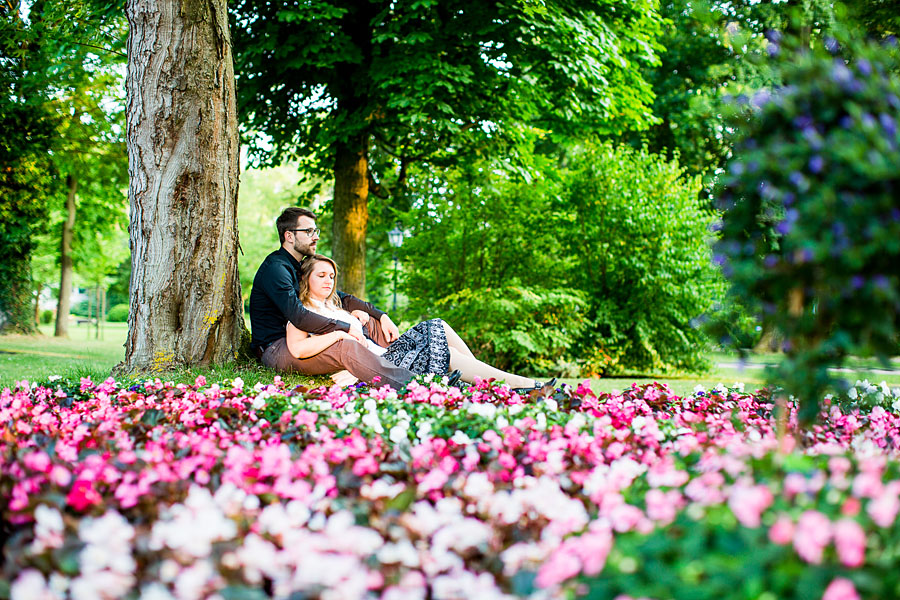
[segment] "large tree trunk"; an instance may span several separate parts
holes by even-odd
[[[353,139],[348,145],[337,144],[334,174],[335,178],[333,208],[334,206],[333,233],[333,257],[339,268],[339,285],[342,290],[361,298],[365,298],[366,248],[366,238],[368,218],[368,137],[364,134]]]
[[[156,371],[183,365],[205,365],[234,359],[244,324],[237,267],[238,235],[237,227],[238,141],[231,42],[225,0],[128,0],[126,10],[129,23],[127,85],[127,142],[129,161],[130,234],[132,259],[131,298],[124,371]]]
[[[61,269],[60,284],[55,331],[55,337],[68,337],[69,316],[71,307],[72,280],[73,276],[72,241],[76,214],[76,206],[75,202],[77,187],[77,179],[69,173],[66,178],[68,190],[66,205],[66,220],[63,225],[61,237],[60,252]]]

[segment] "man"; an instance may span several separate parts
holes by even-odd
[[[399,389],[415,375],[410,371],[396,366],[368,350],[364,344],[365,338],[343,321],[328,318],[307,309],[300,302],[298,296],[298,270],[304,258],[314,255],[319,235],[315,214],[305,208],[291,207],[284,210],[276,222],[281,248],[266,257],[255,276],[249,302],[252,336],[251,347],[262,364],[281,371],[296,371],[311,375],[328,374],[345,369],[360,380],[370,383],[378,375],[382,382]],[[386,313],[351,295],[338,292],[343,307],[363,321],[367,336],[380,345],[385,346],[399,337],[398,328]],[[301,330],[314,334],[323,334],[337,329],[348,332],[355,340],[340,340],[319,354],[303,359],[294,358],[287,349],[285,329],[288,320]]]

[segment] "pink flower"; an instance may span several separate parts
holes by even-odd
[[[760,527],[761,513],[773,503],[772,493],[766,485],[754,485],[750,486],[736,485],[732,488],[728,503],[729,507],[742,525],[749,528]]]
[[[824,593],[822,600],[861,600],[852,581],[845,578],[836,578],[829,584]]]
[[[769,530],[769,539],[774,543],[780,545],[785,545],[791,542],[793,538],[795,528],[792,519],[786,515],[781,515],[771,527]]]
[[[900,503],[896,494],[886,488],[878,497],[868,503],[867,511],[874,522],[881,527],[886,528],[892,525],[900,508]]]
[[[615,507],[608,516],[614,529],[618,532],[625,532],[634,529],[644,518],[644,513],[638,507],[628,504],[622,504]]]
[[[435,468],[430,471],[420,482],[417,489],[419,494],[425,494],[429,492],[441,489],[448,479],[448,474],[439,468]]]
[[[318,414],[316,413],[304,410],[300,410],[297,415],[295,422],[297,426],[304,425],[309,428],[312,429],[318,418]]]
[[[858,567],[862,565],[864,561],[866,544],[866,536],[864,530],[856,521],[848,519],[842,519],[834,524],[834,540],[838,556],[842,564],[848,567]]]
[[[378,473],[379,467],[378,462],[370,455],[366,455],[356,460],[352,469],[354,475],[361,477],[370,474]]]
[[[681,494],[678,490],[671,490],[667,492],[663,492],[658,489],[651,489],[646,493],[645,498],[647,514],[648,518],[664,525],[673,521],[677,512],[684,503]]]
[[[577,575],[581,569],[581,562],[567,545],[563,544],[539,569],[535,581],[537,586],[544,588],[560,583]]]
[[[517,464],[516,459],[510,454],[506,452],[500,452],[498,459],[499,464],[506,469],[514,469]]]
[[[829,543],[831,536],[831,523],[825,515],[817,511],[809,510],[803,513],[798,521],[794,536],[794,547],[800,557],[810,563],[817,564],[821,562],[824,549]]]
[[[48,455],[42,451],[37,451],[26,454],[23,459],[26,466],[34,471],[42,473],[46,473],[50,471],[52,467],[52,464]]]

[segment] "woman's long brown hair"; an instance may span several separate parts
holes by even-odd
[[[336,277],[338,270],[336,263],[329,257],[322,255],[316,254],[304,260],[301,264],[299,275],[299,288],[298,295],[300,302],[304,305],[310,305],[310,295],[309,280],[316,266],[320,262],[326,262],[330,264],[334,270]],[[325,299],[325,305],[339,310],[343,309],[337,294],[336,285],[332,290],[331,294]]]

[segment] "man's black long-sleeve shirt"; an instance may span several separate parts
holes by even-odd
[[[300,263],[283,247],[266,257],[255,276],[250,296],[249,309],[252,336],[251,347],[263,349],[273,342],[284,337],[286,324],[289,320],[297,328],[313,334],[322,334],[337,330],[349,331],[349,323],[328,318],[311,311],[302,305],[298,297]],[[342,306],[348,311],[363,310],[378,320],[384,313],[369,303],[339,291]]]

